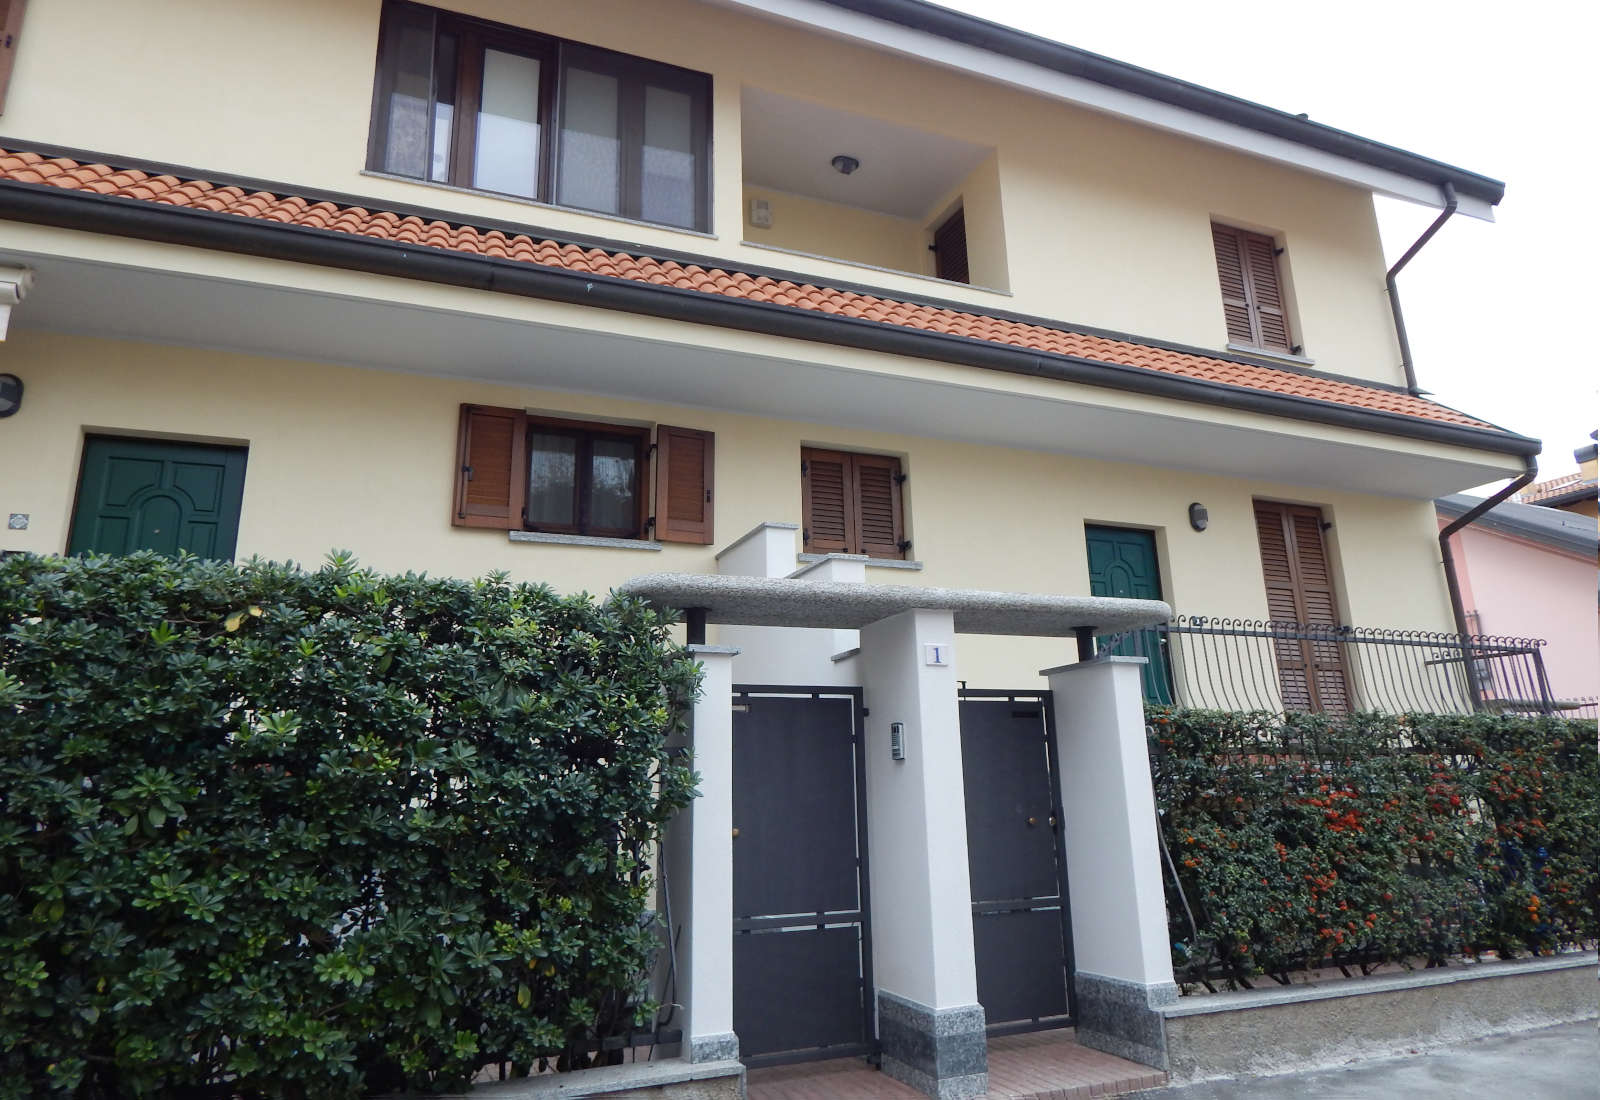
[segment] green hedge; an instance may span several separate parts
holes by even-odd
[[[1150,707],[1148,713],[1152,767],[1169,864],[1166,888],[1175,967],[1181,982],[1247,981],[1262,972],[1285,983],[1291,970],[1319,964],[1353,967],[1494,951],[1507,957],[1593,941],[1600,935],[1600,774],[1593,722],[1514,716],[1357,715],[1336,720],[1310,715],[1243,714]]]
[[[120,559],[9,558],[0,571],[0,1095],[352,1096],[376,1090],[461,1088],[481,1065],[579,1050],[638,1008],[634,998],[657,941],[645,918],[651,887],[645,862],[662,822],[692,795],[693,774],[670,761],[665,742],[698,685],[698,669],[667,639],[668,620],[635,601],[559,597],[543,586],[373,575],[338,554],[314,574],[267,563],[228,564],[142,554]]]

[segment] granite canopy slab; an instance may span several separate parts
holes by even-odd
[[[709,624],[857,629],[911,609],[952,611],[957,633],[1060,637],[1071,637],[1086,629],[1096,634],[1116,633],[1167,622],[1172,618],[1172,608],[1163,601],[977,590],[711,574],[653,573],[632,578],[616,588],[618,593],[641,598],[660,608],[702,610]]]

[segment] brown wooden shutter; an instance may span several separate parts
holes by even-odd
[[[1258,346],[1288,351],[1291,346],[1279,278],[1276,243],[1270,238],[1256,234],[1245,233],[1241,235],[1248,264],[1252,305],[1256,316]]]
[[[938,278],[965,283],[970,282],[967,243],[964,221],[964,210],[959,208],[934,230],[932,248],[935,254],[936,274]]]
[[[1252,346],[1257,343],[1252,320],[1239,232],[1229,227],[1212,224],[1214,247],[1229,342]]]
[[[1229,341],[1255,347],[1286,351],[1292,350],[1286,310],[1280,282],[1276,242],[1271,237],[1213,223],[1214,245]]]
[[[663,541],[703,544],[713,543],[714,493],[714,435],[710,432],[658,424],[657,437],[655,500],[656,510],[655,537]]]
[[[900,459],[894,457],[802,448],[803,549],[809,553],[851,553],[883,558],[904,558]]]
[[[521,529],[527,484],[525,415],[522,410],[463,404],[460,410],[458,454],[452,523],[457,526],[505,529]]]
[[[1255,512],[1270,617],[1276,621],[1337,628],[1339,624],[1337,597],[1323,536],[1323,515],[1318,508],[1256,501]],[[1339,643],[1277,638],[1274,643],[1285,709],[1314,710],[1332,714],[1346,714],[1350,708],[1349,680]]]
[[[0,0],[0,113],[4,110],[10,80],[14,67],[16,54],[27,0]]]
[[[855,492],[852,455],[803,447],[802,465],[803,550],[809,553],[848,553],[856,541],[855,522]]]
[[[899,458],[859,454],[853,456],[857,511],[857,552],[875,557],[898,558],[905,556],[902,547],[900,465]]]

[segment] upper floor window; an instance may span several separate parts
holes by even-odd
[[[1298,354],[1301,348],[1292,341],[1278,263],[1279,248],[1271,237],[1213,222],[1212,232],[1229,343],[1246,347]]]
[[[369,157],[374,170],[691,229],[708,228],[709,77],[699,73],[396,0],[389,0],[383,11]]]

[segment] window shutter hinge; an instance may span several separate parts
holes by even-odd
[[[647,450],[647,456],[656,454],[659,449],[659,441],[653,441],[649,443]]]
[[[1284,254],[1286,250],[1285,246],[1274,246],[1274,256],[1280,256]]]
[[[912,546],[911,540],[902,540],[896,544],[899,551],[903,553],[908,552]]]
[[[657,525],[657,521],[656,516],[652,515],[648,517],[645,525],[647,530],[654,530]]]
[[[466,481],[472,481],[474,476],[473,467],[470,465],[463,465],[462,470]]]
[[[898,473],[894,475],[894,480],[896,485],[903,485],[908,481],[909,475],[904,473]]]
[[[804,477],[808,472],[809,466],[808,462],[803,460],[801,463],[801,472]]]
[[[810,541],[810,533],[808,528],[803,528],[802,533],[803,545],[809,545]]]

